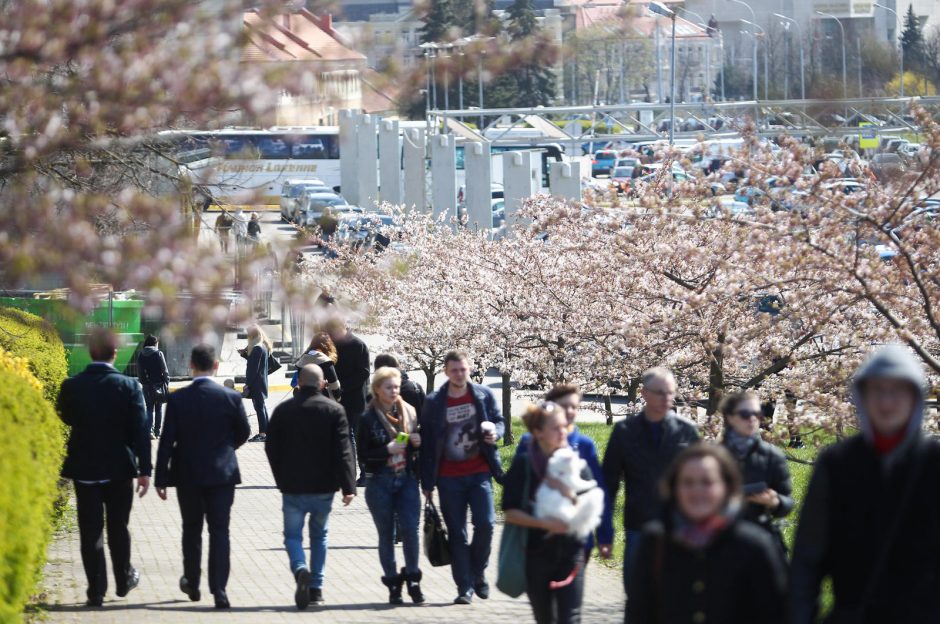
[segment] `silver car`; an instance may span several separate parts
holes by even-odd
[[[296,203],[306,189],[321,189],[328,191],[328,187],[320,179],[292,179],[284,182],[281,189],[279,200],[281,218],[286,221],[292,220],[296,210]]]

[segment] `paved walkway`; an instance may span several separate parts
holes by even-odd
[[[131,518],[134,563],[141,572],[141,585],[122,600],[113,595],[113,575],[104,608],[93,610],[83,607],[85,584],[77,531],[71,530],[57,537],[50,547],[45,582],[48,599],[46,622],[128,623],[267,622],[307,621],[326,622],[454,622],[519,623],[533,621],[526,598],[511,599],[495,590],[489,601],[476,600],[472,606],[451,606],[455,593],[449,567],[431,569],[422,555],[425,578],[423,586],[431,605],[427,607],[404,606],[391,609],[386,603],[387,594],[379,579],[381,575],[377,554],[375,530],[360,488],[360,496],[346,509],[337,498],[331,518],[330,543],[324,592],[327,605],[298,612],[293,604],[293,585],[282,543],[280,500],[260,443],[248,443],[238,452],[244,483],[238,488],[232,515],[232,575],[227,589],[233,608],[227,612],[215,612],[203,577],[203,600],[193,604],[177,589],[182,567],[180,545],[180,516],[174,496],[162,502],[153,491],[135,503]],[[587,576],[584,622],[620,622],[623,596],[619,574],[592,561]],[[499,527],[489,570],[491,585],[495,580]]]

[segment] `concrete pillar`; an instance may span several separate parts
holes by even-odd
[[[379,124],[379,195],[382,202],[387,202],[394,205],[400,205],[402,201],[402,172],[401,151],[399,141],[399,124],[397,120],[382,120]]]
[[[491,193],[491,151],[489,142],[470,142],[464,144],[464,161],[466,186],[465,197],[468,227],[492,228]]]
[[[342,109],[339,115],[340,182],[341,192],[348,202],[355,205],[359,203],[357,176],[358,166],[358,148],[357,135],[358,113],[349,109]]]
[[[505,152],[503,156],[503,165],[504,187],[506,222],[510,224],[519,221],[518,214],[522,206],[523,201],[537,194],[541,187],[541,154],[536,151],[522,151],[520,152]]]
[[[427,210],[426,183],[426,139],[424,130],[413,128],[405,131],[403,135],[403,205],[406,210],[415,210],[423,213]]]
[[[358,169],[356,173],[358,182],[357,204],[367,211],[373,211],[375,203],[378,199],[378,116],[365,114],[360,115],[357,126],[357,143]]]
[[[569,200],[581,201],[581,160],[575,160],[568,162],[550,162],[549,179],[550,192],[552,196]]]
[[[431,202],[434,218],[444,215],[447,219],[456,216],[456,152],[455,139],[454,135],[440,134],[434,136],[431,141],[431,177],[432,181]]]

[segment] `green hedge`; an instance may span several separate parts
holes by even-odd
[[[45,398],[54,404],[62,381],[68,376],[68,365],[64,346],[54,327],[40,317],[17,309],[2,307],[0,311],[0,347],[16,357],[25,358],[29,363],[29,368],[42,385]]]
[[[51,520],[54,503],[58,496],[58,476],[64,448],[61,424],[51,403],[44,398],[43,386],[29,370],[34,366],[23,358],[17,358],[0,348],[0,472],[0,587],[0,623],[17,622],[40,577],[51,532]]]

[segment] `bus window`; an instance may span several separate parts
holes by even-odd
[[[339,159],[339,146],[338,137],[334,135],[324,134],[322,135],[292,135],[285,138],[291,146],[291,158],[300,159]]]
[[[290,148],[285,140],[279,136],[260,135],[252,137],[253,142],[262,159],[286,159],[290,157]]]

